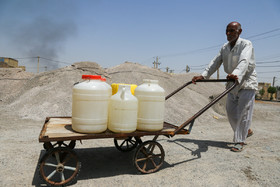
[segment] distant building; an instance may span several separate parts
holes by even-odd
[[[272,85],[269,83],[265,83],[262,82],[258,83],[258,89],[257,98],[265,100],[270,100],[270,93],[268,93],[268,88]],[[260,95],[259,92],[261,89],[265,89],[263,90],[265,91],[263,96]],[[272,97],[273,97],[273,101],[274,100],[278,99],[276,98],[276,94],[274,93]]]
[[[18,66],[18,60],[12,58],[4,57],[0,57],[0,68],[20,68],[24,70],[24,71],[26,70],[25,66]]]
[[[278,90],[276,94],[276,100],[279,101],[280,101],[280,91]]]

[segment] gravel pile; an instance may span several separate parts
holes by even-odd
[[[45,119],[48,116],[71,116],[72,94],[72,88],[74,83],[82,81],[81,76],[84,74],[96,74],[101,75],[106,78],[108,84],[115,83],[142,84],[142,79],[152,79],[159,80],[160,86],[164,88],[167,95],[191,79],[196,74],[192,73],[184,74],[171,74],[155,69],[135,63],[125,63],[111,68],[105,69],[96,63],[90,62],[81,62],[57,70],[45,72],[33,75],[23,71],[14,71],[13,76],[14,80],[9,81],[13,83],[4,83],[5,85],[0,98],[3,102],[7,104],[6,110],[14,111],[14,113],[22,118],[37,120]],[[220,83],[199,83],[196,85],[191,85],[181,91],[177,94],[171,97],[166,103],[166,121],[176,124],[180,124],[188,119],[194,114],[210,102],[209,96],[221,93],[224,89],[224,85]],[[199,122],[206,122],[210,120],[215,120],[215,118],[225,118],[224,104],[217,104],[211,109],[207,110],[205,114],[198,119]],[[0,74],[6,78],[12,73],[8,72]],[[2,97],[7,95],[9,97]],[[10,95],[6,93],[12,93]]]

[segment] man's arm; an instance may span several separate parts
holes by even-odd
[[[194,76],[192,79],[192,83],[195,84],[196,84],[196,81],[201,80],[205,79],[204,78],[201,74],[200,76]]]
[[[212,74],[216,72],[216,71],[221,65],[223,61],[222,58],[222,53],[223,47],[219,52],[217,56],[210,62],[207,68],[206,67],[204,71],[201,75],[205,78],[203,79],[209,79]]]
[[[228,74],[226,78],[230,80],[238,80],[238,76],[233,74]]]
[[[221,66],[222,62],[222,49],[221,49],[217,56],[212,60],[208,66],[200,76],[194,76],[191,83],[196,84],[195,82],[199,80],[207,79]]]

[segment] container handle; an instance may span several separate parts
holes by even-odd
[[[124,86],[123,85],[121,95],[120,96],[123,101],[125,97],[125,95],[126,87]]]

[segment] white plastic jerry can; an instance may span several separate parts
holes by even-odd
[[[136,97],[132,95],[130,88],[130,85],[119,85],[119,87],[118,91],[115,95],[111,96],[109,107],[109,118],[108,129],[114,132],[119,133],[129,133],[135,131],[137,126],[137,117],[138,101]]]
[[[135,89],[135,96],[137,97],[138,101],[138,111],[137,130],[150,131],[157,131],[162,129],[164,120],[165,90],[161,87],[158,84],[158,80],[154,80],[144,79],[142,84]]]
[[[82,77],[85,81],[77,84],[73,87],[72,100],[72,126],[73,130],[83,133],[99,133],[103,132],[107,129],[108,117],[108,112],[109,100],[111,96],[111,91],[104,81],[101,81],[101,75],[83,75]]]

